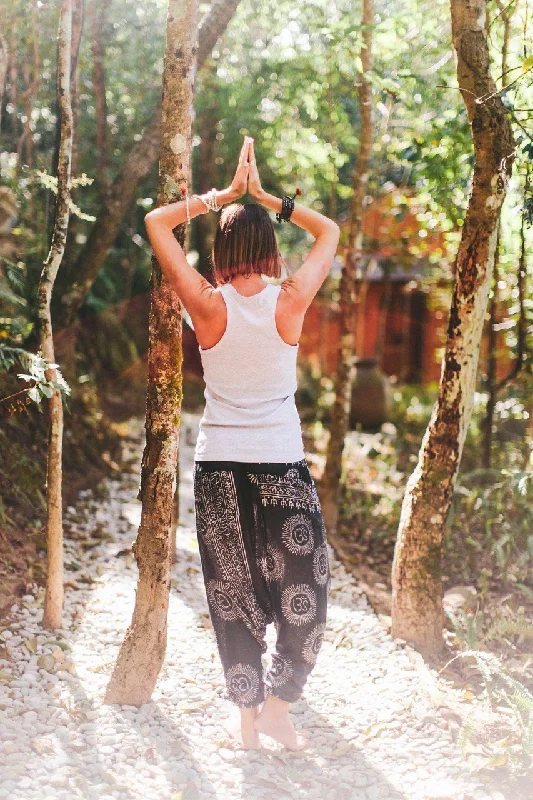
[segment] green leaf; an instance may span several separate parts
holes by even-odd
[[[52,397],[53,393],[53,388],[49,385],[45,384],[40,386],[40,391],[41,389],[42,394],[49,398]]]
[[[32,387],[28,392],[28,394],[30,398],[31,399],[38,404],[40,404],[41,398],[39,391],[37,387]]]
[[[533,68],[533,55],[528,55],[524,60],[522,64],[521,73],[522,75],[526,73],[528,71]]]

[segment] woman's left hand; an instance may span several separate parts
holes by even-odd
[[[230,187],[230,189],[233,199],[237,199],[246,194],[247,190],[249,167],[249,156],[252,139],[251,137],[245,136],[243,145],[240,152],[239,159],[236,171]]]

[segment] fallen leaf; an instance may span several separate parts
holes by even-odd
[[[52,671],[56,666],[56,661],[52,654],[42,654],[37,660],[37,665],[38,667],[47,671]]]

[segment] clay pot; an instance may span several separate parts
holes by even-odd
[[[388,378],[381,370],[375,358],[354,358],[355,372],[351,393],[351,406],[349,424],[350,429],[354,429],[357,422],[365,428],[377,429],[389,419],[392,400],[391,384]]]

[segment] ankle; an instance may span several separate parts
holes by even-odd
[[[263,707],[263,711],[266,710],[270,713],[277,716],[284,716],[288,715],[290,703],[272,694],[267,694],[267,696]]]
[[[240,710],[241,720],[243,722],[251,722],[256,718],[259,713],[259,706],[252,707],[240,707],[239,712]]]

